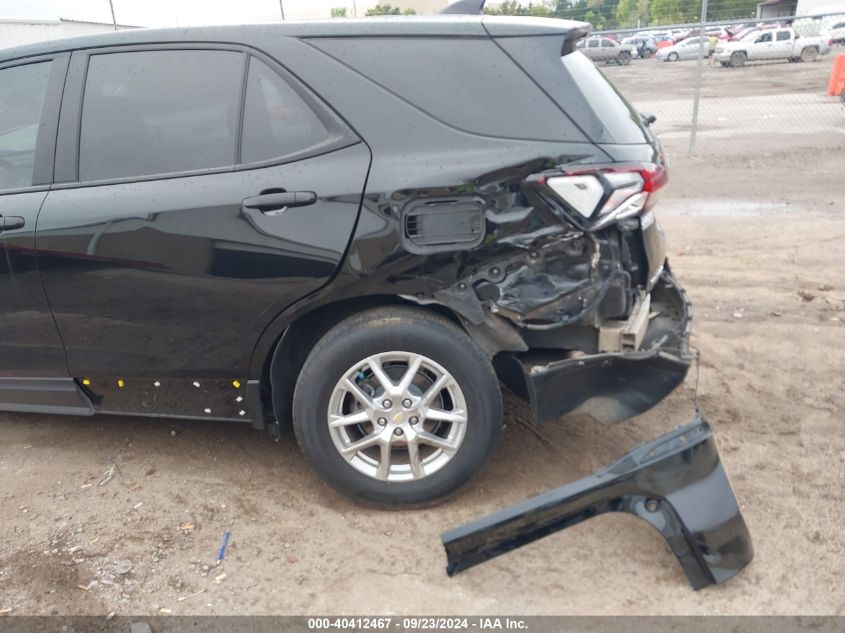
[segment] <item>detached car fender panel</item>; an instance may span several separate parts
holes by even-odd
[[[722,465],[710,426],[699,416],[693,422],[635,448],[614,464],[589,476],[532,498],[463,526],[445,532],[442,536],[448,559],[447,573],[451,575],[598,515],[610,512],[626,512],[647,521],[663,535],[695,590],[726,581],[748,565],[754,556],[749,533]]]

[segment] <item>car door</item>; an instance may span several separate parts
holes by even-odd
[[[766,31],[755,38],[754,44],[749,52],[749,58],[757,60],[764,59],[771,59],[775,57],[772,31]]]
[[[602,38],[601,43],[601,59],[605,61],[615,59],[618,53],[617,47],[617,43],[607,38]]]
[[[601,59],[600,39],[591,39],[588,40],[585,48],[585,52],[588,58],[594,61],[597,61]]]
[[[5,379],[68,377],[64,351],[41,284],[35,251],[36,219],[46,197],[52,174],[58,110],[67,63],[67,54],[0,63],[0,299],[0,384]],[[0,408],[17,398],[11,382],[0,385]]]
[[[775,31],[772,46],[772,58],[778,59],[791,57],[793,46],[792,31],[788,29],[784,29]]]
[[[692,37],[694,38],[689,38],[683,41],[680,47],[679,57],[684,60],[697,59],[700,45],[700,37]]]
[[[101,49],[73,52],[59,127],[55,184],[44,203],[37,226],[42,276],[74,377],[157,377],[178,379],[244,376],[254,346],[264,328],[285,308],[328,282],[340,264],[356,221],[370,159],[369,150],[328,106],[283,68],[258,51],[232,45],[183,45]]]

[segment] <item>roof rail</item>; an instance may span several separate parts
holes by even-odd
[[[439,14],[468,15],[478,15],[483,13],[483,10],[486,0],[457,0],[439,11]]]

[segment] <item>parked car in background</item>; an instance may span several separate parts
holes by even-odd
[[[836,23],[828,30],[824,33],[824,37],[827,37],[829,45],[845,44],[845,21]]]
[[[718,26],[718,27],[705,28],[705,35],[709,37],[714,36],[721,40],[729,40],[731,37],[730,31],[726,27]]]
[[[620,65],[625,65],[629,64],[632,58],[636,56],[636,48],[630,45],[617,42],[604,36],[597,36],[588,38],[579,42],[579,46],[585,55],[592,61],[597,62],[616,63]]]
[[[669,32],[661,32],[653,35],[657,45],[658,49],[663,47],[670,46],[674,44],[674,40],[672,36]]]
[[[676,44],[667,47],[661,48],[657,51],[656,58],[661,61],[673,61],[697,59],[699,55],[700,41],[701,38],[696,36],[687,38]],[[704,41],[704,57],[709,56],[711,52],[709,38],[705,36]]]
[[[646,55],[649,56],[655,54],[659,48],[654,37],[648,36],[634,36],[624,38],[621,42],[622,45],[633,46],[637,52],[637,56],[643,57],[642,51],[645,51]]]
[[[786,59],[792,62],[812,62],[820,55],[829,54],[830,46],[827,39],[823,37],[803,37],[795,33],[793,28],[779,28],[761,31],[760,30],[749,32],[741,41],[723,42],[718,45],[714,54],[716,60],[726,67],[741,67],[748,61],[756,61]]]

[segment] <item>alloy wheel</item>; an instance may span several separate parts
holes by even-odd
[[[333,444],[343,458],[358,471],[375,479],[393,482],[418,480],[439,470],[452,460],[465,438],[467,421],[466,401],[460,386],[445,368],[424,355],[401,351],[392,351],[369,356],[346,370],[332,391],[327,412],[327,423]]]

